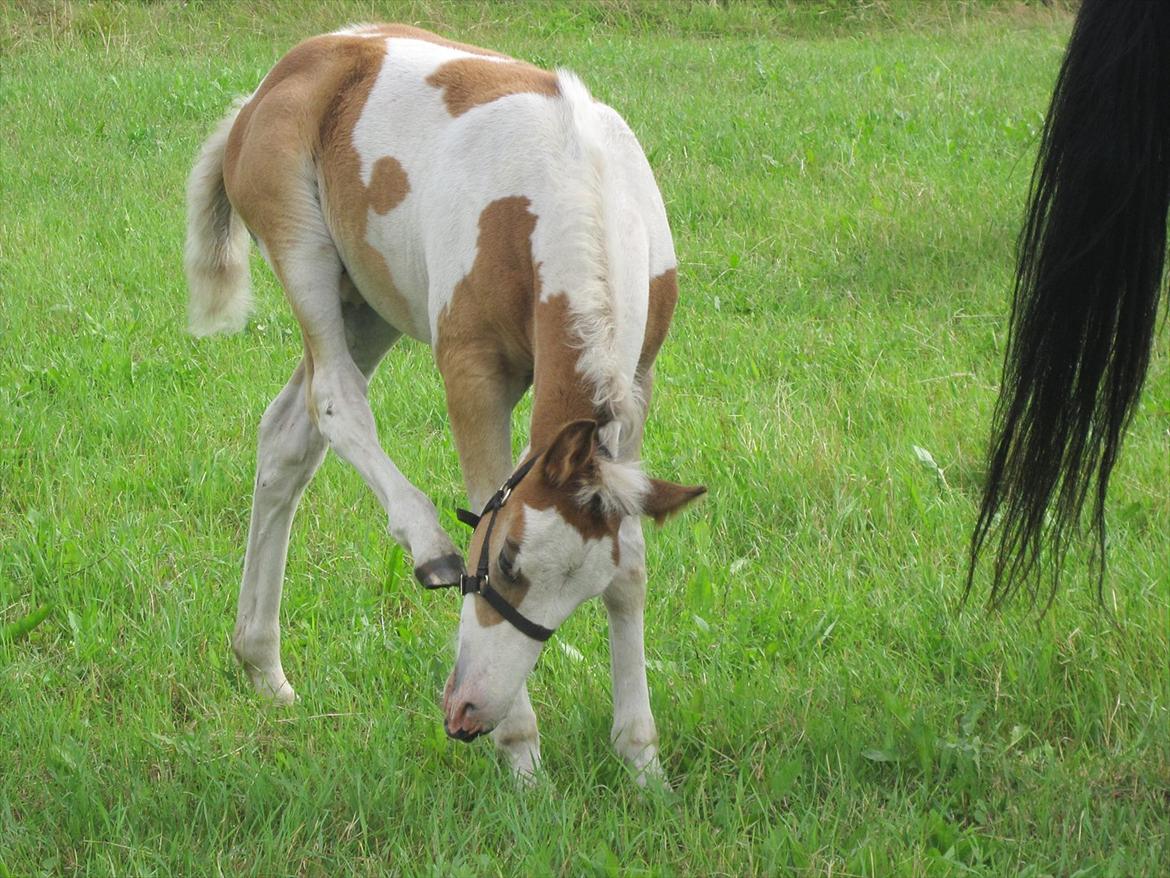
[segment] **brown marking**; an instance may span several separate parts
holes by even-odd
[[[522,388],[534,380],[534,396],[530,443],[535,450],[547,447],[565,423],[581,418],[598,418],[591,393],[577,369],[579,353],[575,343],[567,294],[559,293],[541,301],[539,273],[532,260],[531,239],[537,220],[526,197],[512,196],[490,203],[480,215],[476,255],[471,271],[458,285],[438,321],[435,355],[448,391],[448,406],[462,461],[476,440],[477,424],[471,417],[463,418],[462,410],[477,412],[485,381],[503,377]]]
[[[476,254],[471,271],[456,286],[449,302],[439,317],[434,345],[435,357],[445,384],[448,413],[462,468],[468,479],[479,479],[479,490],[494,490],[511,472],[510,412],[531,382],[533,363],[532,328],[538,279],[532,263],[530,238],[537,220],[526,197],[508,197],[489,204],[480,215]]]
[[[678,298],[677,271],[674,267],[651,279],[649,287],[649,306],[645,334],[637,368],[639,377],[648,375],[655,359],[666,337]]]
[[[617,538],[620,516],[607,516],[602,513],[599,505],[581,506],[576,499],[576,495],[586,479],[596,478],[596,471],[591,469],[564,488],[555,487],[543,479],[534,479],[534,484],[518,497],[519,501],[535,509],[554,509],[563,520],[579,532],[584,540],[597,540],[609,535],[614,539],[616,565],[617,561]]]
[[[513,94],[529,93],[553,97],[560,93],[555,74],[522,62],[514,61],[494,61],[481,58],[460,58],[445,63],[427,78],[426,83],[442,90],[444,102],[450,115],[455,118],[474,108]]]
[[[689,504],[706,493],[706,486],[685,486],[657,479],[650,479],[650,490],[645,499],[643,514],[654,519],[655,523],[660,526],[670,517],[680,512]]]
[[[353,143],[353,132],[385,58],[385,44],[377,40],[350,38],[354,43],[355,62],[350,68],[348,80],[332,96],[318,123],[318,162],[324,189],[323,205],[331,232],[347,271],[362,294],[388,322],[397,328],[417,336],[424,333],[425,327],[415,326],[409,305],[397,289],[384,255],[366,240],[370,210],[383,216],[402,202],[410,191],[410,185],[400,163],[391,156],[379,157],[372,169],[369,187],[362,182],[360,157]]]
[[[563,427],[569,422],[584,418],[602,421],[608,418],[594,406],[592,390],[578,370],[579,350],[577,338],[573,330],[573,318],[566,293],[558,293],[538,303],[535,325],[535,358],[533,404],[530,437],[531,448],[538,450],[549,447]]]
[[[388,322],[401,330],[415,332],[408,303],[397,290],[383,255],[365,240],[369,209],[387,212],[403,199],[410,188],[399,164],[389,156],[379,161],[369,188],[361,181],[359,157],[352,143],[352,133],[385,57],[385,42],[351,35],[324,35],[302,42],[279,60],[250,101],[240,111],[225,149],[224,178],[230,200],[249,228],[266,246],[280,277],[282,257],[297,244],[297,234],[312,218],[305,215],[315,202],[304,195],[317,193],[317,179],[321,181],[320,198],[327,226],[352,283]]]
[[[437,361],[445,378],[450,374],[466,375],[486,368],[490,372],[506,371],[530,374],[534,355],[532,341],[534,313],[539,278],[532,260],[531,237],[538,218],[529,211],[530,203],[527,197],[513,196],[494,201],[483,210],[479,218],[476,256],[470,271],[455,287],[450,301],[438,319],[435,347]]]
[[[405,171],[397,160],[389,156],[383,156],[377,160],[373,166],[370,183],[367,189],[370,207],[379,215],[385,215],[400,204],[410,192],[410,186]]]

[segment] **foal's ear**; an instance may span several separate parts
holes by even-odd
[[[643,514],[654,519],[657,525],[661,526],[667,518],[681,511],[689,504],[706,493],[706,486],[685,486],[657,479],[649,479],[650,488],[643,502]]]
[[[545,480],[551,487],[560,488],[567,485],[591,466],[598,447],[598,423],[590,418],[571,422],[563,427],[545,453],[542,464],[542,473]]]

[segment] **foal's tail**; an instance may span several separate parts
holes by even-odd
[[[996,542],[990,604],[1001,604],[1023,585],[1035,601],[1040,592],[1038,561],[1045,546],[1051,551],[1052,571],[1047,601],[1054,597],[1065,552],[1090,491],[1093,495],[1091,521],[1095,539],[1098,591],[1104,577],[1104,503],[1109,479],[1148,367],[1162,284],[1170,187],[1170,3],[1135,0],[1085,0],[1078,15],[1045,123],[1025,223],[1018,242],[1015,292],[1001,393],[995,413],[988,474],[970,551],[967,591],[971,590],[976,562],[994,530]]]
[[[229,202],[223,181],[223,158],[228,137],[243,101],[236,104],[203,144],[187,182],[187,228],[185,252],[185,269],[189,287],[188,322],[190,332],[196,336],[236,332],[243,328],[251,307],[248,253],[249,236],[246,227]]]

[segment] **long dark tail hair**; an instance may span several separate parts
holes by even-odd
[[[1085,0],[1078,14],[1048,112],[1031,187],[1025,223],[1018,241],[1015,289],[1001,392],[995,412],[986,481],[971,544],[966,590],[969,596],[978,560],[989,541],[996,543],[989,604],[999,606],[1023,586],[1035,603],[1047,581],[1047,604],[1054,598],[1064,557],[1090,491],[1099,597],[1105,572],[1105,499],[1108,483],[1146,374],[1157,317],[1166,251],[1167,215],[1170,202],[1170,2],[1142,0]],[[1041,575],[1043,549],[1050,551],[1051,576]]]

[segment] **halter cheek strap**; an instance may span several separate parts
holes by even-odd
[[[530,458],[515,471],[504,484],[489,500],[479,515],[460,508],[456,513],[458,520],[476,530],[484,518],[490,515],[482,543],[475,575],[462,574],[458,582],[425,585],[430,589],[459,586],[462,595],[475,594],[480,596],[508,622],[527,637],[540,642],[547,641],[555,631],[527,618],[490,585],[490,541],[497,515],[516,486],[530,472],[540,454]]]

